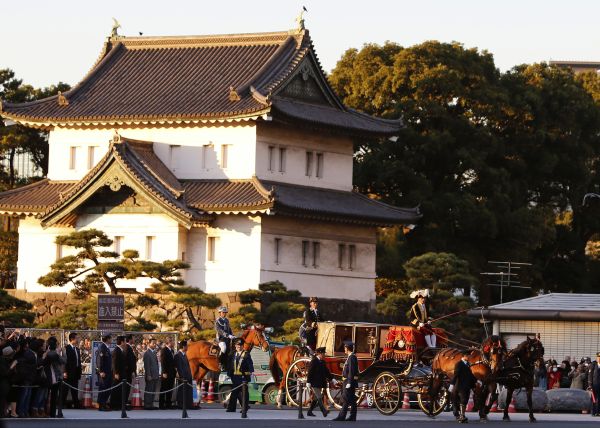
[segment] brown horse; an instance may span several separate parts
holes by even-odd
[[[300,354],[304,355],[304,351],[299,346],[289,345],[277,349],[273,352],[270,359],[269,366],[275,384],[278,388],[277,403],[277,407],[281,409],[282,402],[282,398],[285,394],[286,376],[288,369]]]
[[[218,358],[218,351],[214,349],[215,345],[209,341],[188,342],[188,349],[186,355],[188,359],[193,377],[198,383],[202,380],[208,371],[220,372],[220,368]],[[265,352],[269,350],[269,345],[266,337],[264,334],[264,328],[260,326],[252,326],[245,329],[240,337],[244,341],[243,349],[250,352],[254,346],[260,347]]]
[[[496,383],[493,376],[502,366],[502,362],[506,352],[506,345],[498,336],[492,336],[484,341],[481,345],[480,349],[472,349],[468,357],[472,372],[479,382],[481,380],[481,385],[476,387],[474,398],[475,406],[479,411],[479,415],[482,420],[487,419],[487,414],[496,394]],[[453,348],[446,348],[437,353],[432,362],[432,385],[430,391],[430,397],[437,397],[445,380],[449,380],[453,378],[454,374],[454,369],[457,363],[463,357],[460,350]],[[434,400],[430,400],[430,414],[433,414],[433,406]],[[486,404],[486,399],[490,393],[492,397]],[[455,401],[455,415],[458,407]],[[452,397],[456,400],[456,396]]]

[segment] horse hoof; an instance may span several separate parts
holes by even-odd
[[[537,420],[535,417],[531,417],[529,420],[530,423],[534,423],[538,421]]]

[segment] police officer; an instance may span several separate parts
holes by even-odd
[[[324,359],[325,349],[323,346],[316,349],[309,366],[307,377],[307,389],[312,389],[313,397],[307,413],[308,416],[316,416],[312,411],[317,405],[325,418],[329,414],[323,402],[323,391],[328,385],[332,378],[331,374],[326,365]]]
[[[245,402],[245,409],[247,412],[249,399],[248,389],[246,388],[243,401],[240,394],[242,389],[241,385],[245,380],[248,384],[251,380],[251,375],[254,371],[253,362],[249,352],[243,350],[243,342],[240,338],[235,341],[235,351],[230,359],[227,372],[232,382],[232,390],[227,407],[227,412],[235,412],[238,399],[243,407]]]
[[[342,375],[343,377],[343,383],[342,398],[343,402],[342,407],[337,417],[332,420],[337,421],[356,421],[357,405],[355,392],[358,385],[358,374],[359,374],[357,357],[354,353],[354,345],[351,341],[344,344],[344,351],[347,355],[347,359],[344,366]],[[350,406],[350,416],[346,419],[348,408]]]
[[[222,369],[226,370],[228,350],[230,349],[231,340],[235,338],[232,331],[227,315],[228,311],[227,307],[223,306],[218,309],[219,317],[215,321],[216,338],[220,349],[219,360]]]
[[[588,388],[592,393],[592,416],[600,416],[600,402],[599,404],[600,396],[600,352],[596,354],[596,360],[589,366],[588,377]]]
[[[454,412],[459,423],[467,423],[468,421],[465,414],[467,405],[471,390],[475,387],[477,380],[473,374],[468,360],[471,350],[463,350],[461,360],[456,363],[454,370],[454,376],[450,383],[452,392],[453,393],[454,403],[459,403],[459,413]]]
[[[432,329],[428,314],[428,310],[426,306],[425,299],[429,295],[428,290],[418,290],[418,291],[411,293],[411,297],[416,298],[416,303],[411,308],[411,325],[424,335],[427,346],[434,349],[436,345],[436,337]]]
[[[321,315],[318,309],[318,301],[317,297],[310,297],[309,302],[309,308],[305,311],[303,315],[304,319],[304,326],[306,342],[307,347],[308,347],[313,351],[315,350],[317,343],[317,335],[318,325],[317,323],[322,321]]]
[[[99,391],[103,391],[105,392],[99,392],[97,400],[99,409],[99,411],[111,411],[108,401],[112,391],[104,391],[110,388],[112,384],[112,364],[111,353],[109,347],[111,345],[112,339],[110,335],[106,335],[102,337],[102,341],[96,355],[96,365],[95,369],[98,377],[98,381],[97,383]]]

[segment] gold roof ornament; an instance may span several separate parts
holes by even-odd
[[[236,90],[233,86],[230,86],[229,89],[229,99],[231,102],[235,102],[240,101],[241,98],[240,97]]]
[[[303,16],[306,11],[307,13],[307,9],[304,5],[302,8],[302,9],[299,14],[296,18],[297,28],[298,31],[301,31],[305,29],[305,25]]]
[[[58,91],[58,95],[57,100],[58,105],[62,107],[65,107],[69,105],[69,102],[67,98],[63,95],[61,91]]]
[[[121,137],[117,130],[115,128],[111,143],[116,144],[121,143]]]
[[[115,39],[121,37],[118,33],[119,28],[121,28],[121,25],[114,17],[112,18],[113,22],[113,26],[112,26],[110,38],[113,39]]]

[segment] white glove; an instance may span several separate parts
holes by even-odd
[[[229,335],[228,337],[229,339],[233,339],[236,337],[233,335]]]
[[[419,327],[424,327],[424,323],[419,323]]]
[[[349,382],[348,384],[346,384],[345,388],[348,389],[350,389],[351,386]]]
[[[309,383],[307,383],[306,386],[306,388],[311,388],[311,384]]]
[[[478,386],[482,386],[483,384],[481,380],[477,380],[477,384]]]
[[[449,385],[448,390],[450,392],[452,392],[454,388],[454,385],[450,384],[452,385]]]

